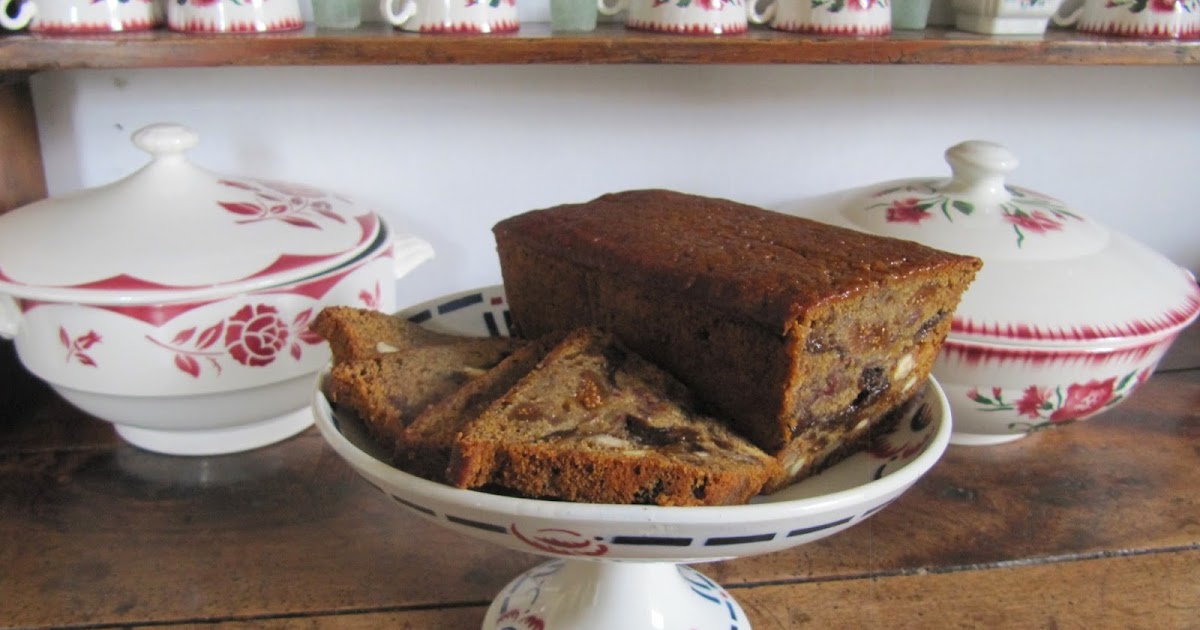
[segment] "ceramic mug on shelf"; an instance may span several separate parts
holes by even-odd
[[[775,30],[826,35],[886,35],[892,31],[890,0],[759,0],[748,5],[748,18],[751,23],[768,25]]]
[[[601,14],[611,16],[623,11],[628,11],[625,22],[626,27],[638,30],[680,34],[711,35],[745,33],[748,27],[747,8],[742,0],[598,0],[598,9]]]
[[[380,7],[383,18],[396,27],[406,31],[424,33],[483,34],[516,32],[519,28],[519,19],[515,0],[381,0]]]
[[[304,23],[298,0],[165,0],[167,4],[167,25],[171,30],[183,32],[208,33],[244,33],[286,31],[302,28]]]
[[[1052,17],[1054,24],[1063,27],[1075,26],[1077,31],[1094,34],[1152,38],[1168,38],[1191,39],[1200,38],[1200,0],[1084,0],[1081,6],[1075,3],[1065,4]]]
[[[162,22],[162,12],[156,0],[99,1],[94,0],[11,0],[0,0],[0,26],[9,30],[28,28],[31,32],[59,34],[98,33],[145,30],[151,29]],[[9,8],[15,4],[20,5],[15,15],[9,16]]]

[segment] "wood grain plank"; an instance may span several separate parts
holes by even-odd
[[[1054,30],[1042,37],[977,35],[948,29],[897,32],[885,37],[863,38],[809,36],[756,27],[741,35],[683,37],[627,30],[618,24],[603,24],[593,33],[569,34],[552,33],[546,23],[528,23],[516,34],[482,36],[420,35],[398,31],[384,24],[369,24],[353,30],[325,31],[312,27],[289,33],[230,35],[179,34],[163,30],[61,39],[20,33],[0,38],[0,72],[72,68],[184,67],[242,65],[490,64],[562,63],[767,64],[928,64],[1183,65],[1200,63],[1200,42],[1101,37]]]
[[[1196,628],[1200,622],[1200,551],[1193,549],[1178,552],[960,572],[760,587],[733,591],[756,630],[790,630],[808,628],[1042,628],[1092,630],[1107,628],[1158,630]]]
[[[540,561],[536,556],[505,550],[448,532],[415,516],[360,480],[312,430],[293,440],[246,454],[205,459],[157,456],[126,446],[66,451],[40,451],[0,456],[0,538],[13,544],[0,545],[0,621],[34,627],[80,624],[127,624],[483,604],[516,574]],[[702,570],[728,587],[784,581],[830,580],[1003,565],[1014,560],[1037,562],[1200,545],[1200,490],[1193,481],[1200,440],[1200,374],[1185,371],[1157,374],[1122,407],[1089,422],[1039,434],[1009,445],[986,448],[955,447],[913,490],[865,522],[828,539],[780,553],[704,565]]]
[[[887,628],[891,629],[962,628],[1023,628],[1156,630],[1197,628],[1200,623],[1200,550],[1190,549],[1175,552],[936,574],[922,574],[808,583],[776,584],[732,590],[756,630],[794,630],[808,628]],[[363,630],[383,627],[426,630],[478,628],[487,609],[480,606],[438,610],[357,613],[282,619],[238,620],[181,627],[216,630]],[[180,627],[174,626],[143,626],[155,630]]]
[[[45,197],[47,192],[33,105],[27,76],[14,74],[8,77],[0,75],[0,214]]]

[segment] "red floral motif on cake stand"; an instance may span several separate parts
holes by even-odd
[[[599,557],[608,553],[608,546],[574,531],[565,529],[545,528],[539,529],[529,535],[522,533],[515,524],[511,524],[510,529],[514,536],[534,549],[558,555]]]

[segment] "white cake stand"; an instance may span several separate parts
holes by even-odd
[[[441,526],[507,547],[554,558],[516,577],[493,599],[482,625],[483,630],[640,630],[746,630],[751,626],[743,610],[725,589],[686,565],[772,552],[821,539],[861,522],[898,497],[937,462],[948,445],[951,431],[950,410],[939,385],[930,380],[919,403],[912,405],[893,432],[877,440],[870,449],[846,459],[818,475],[746,505],[722,507],[672,507],[568,503],[508,497],[450,487],[418,478],[391,467],[353,414],[333,409],[323,394],[323,373],[314,397],[315,424],[334,450],[370,483],[406,509]],[[403,312],[435,328],[469,334],[507,334],[507,313],[501,288],[456,294]]]

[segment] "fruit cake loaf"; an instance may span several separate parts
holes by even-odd
[[[531,497],[598,503],[677,505],[723,505],[744,503],[757,494],[777,467],[777,462],[717,420],[693,412],[686,388],[664,371],[622,346],[613,335],[584,327],[571,332],[535,368],[463,429],[455,444],[448,473],[449,482],[460,487],[497,487]]]
[[[333,365],[326,383],[326,392],[332,402],[350,407],[357,413],[377,442],[392,450],[395,458],[404,447],[404,429],[430,406],[498,364],[525,342],[521,340],[501,337],[488,338],[455,337],[453,342],[436,345],[414,347],[365,359],[345,361]]]
[[[563,338],[562,334],[552,333],[519,348],[493,368],[466,383],[448,396],[432,404],[408,426],[403,435],[404,448],[396,464],[405,471],[434,481],[445,482],[446,472],[455,438],[467,423],[476,417],[532,370],[553,346]]]
[[[351,360],[368,358],[409,348],[457,342],[460,338],[428,330],[401,317],[369,309],[346,306],[326,306],[311,323],[310,328],[328,342],[335,363]]]
[[[730,201],[659,190],[612,193],[589,202],[533,211],[501,221],[494,228],[503,279],[515,327],[526,336],[579,325],[595,325],[612,331],[632,348],[677,376],[733,426],[781,462],[784,475],[771,483],[772,490],[821,468],[826,453],[845,452],[844,444],[866,435],[872,423],[916,392],[927,377],[961,296],[982,264],[978,259],[944,252],[907,241],[876,236]]]

